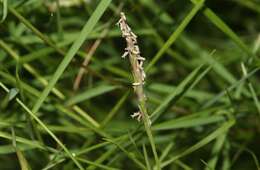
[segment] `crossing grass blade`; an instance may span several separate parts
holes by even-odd
[[[230,91],[237,87],[240,84],[245,81],[250,77],[257,73],[259,70],[259,68],[255,68],[257,69],[254,69],[247,74],[247,76],[245,76],[239,80],[235,83],[231,85],[226,89],[229,91]],[[222,91],[213,98],[206,102],[203,106],[203,108],[206,108],[210,106],[216,102],[226,94],[226,91]]]
[[[16,136],[16,142],[18,142],[22,144],[24,144],[29,147],[34,148],[42,149],[43,150],[47,150],[47,148],[46,148],[38,142],[36,141],[32,141],[25,138],[20,137]],[[6,139],[10,140],[11,142],[12,138],[12,135],[4,132],[0,132],[0,137]],[[10,149],[12,147],[13,149],[13,146],[10,145],[6,147]],[[9,153],[4,151],[4,150],[1,150],[0,152],[7,153]],[[9,151],[10,153],[10,150]]]
[[[40,119],[22,102],[19,98],[16,98],[16,102],[33,118],[40,126],[42,126],[45,131],[55,140],[68,155],[72,160],[78,168],[82,170],[83,169],[82,165],[78,162],[72,154],[66,147],[56,136]],[[7,92],[9,92],[9,90],[5,85],[0,82],[0,86]]]
[[[200,69],[201,71],[202,66],[199,66],[193,71],[179,84],[175,90],[171,92],[153,112],[150,117],[154,117],[155,116],[154,120],[158,118],[163,112],[163,111],[168,110],[166,109],[173,104],[170,103],[175,102],[179,99],[179,98],[183,96],[183,94],[194,86],[195,86],[198,81],[211,69],[209,68],[208,68],[201,73],[199,74]]]
[[[221,151],[223,148],[226,138],[226,134],[222,134],[224,135],[220,135],[216,140],[214,145],[212,149],[212,158],[208,161],[207,166],[205,169],[206,170],[211,169],[215,169],[217,164],[217,162],[219,159]]]
[[[146,166],[147,170],[151,170],[151,166],[149,161],[147,151],[145,145],[141,146],[143,147],[143,152],[146,164]]]
[[[102,122],[102,127],[105,127],[108,122],[113,118],[116,113],[121,107],[125,102],[130,93],[129,89],[120,99],[111,110]]]
[[[42,93],[38,100],[36,102],[32,110],[33,113],[36,113],[40,108],[42,104],[56,83],[68,65],[83,43],[98,21],[109,5],[111,1],[112,0],[102,0],[99,4],[94,12],[91,16],[87,23],[85,25],[80,34],[78,38],[73,44],[67,53],[62,61],[53,75],[51,81],[50,79],[49,83]]]
[[[211,133],[200,141],[195,144],[187,149],[183,152],[178,155],[177,155],[162,163],[162,167],[164,167],[177,160],[195,151],[204,146],[210,142],[215,139],[220,135],[223,133],[224,133],[230,129],[235,123],[235,121],[233,120],[231,120],[225,123],[220,127],[213,132]]]
[[[24,155],[17,146],[16,143],[16,139],[15,141],[16,136],[15,135],[14,128],[12,128],[12,141],[13,147],[15,151],[18,158],[20,164],[21,170],[29,170],[31,169],[29,165],[27,160],[26,159]]]
[[[208,1],[202,0],[179,1],[175,0],[165,1],[152,0],[120,1],[102,0],[98,1],[68,0],[28,0],[14,1],[0,0],[0,155],[1,169],[22,169],[82,169],[94,170],[103,169],[115,170],[122,169],[182,169],[186,170],[199,169],[209,170],[214,169],[234,169],[239,170],[259,168],[258,152],[256,143],[258,134],[260,102],[259,101],[259,56],[260,38],[258,30],[260,23],[255,21],[259,18],[259,3],[255,0]],[[138,49],[125,49],[125,44],[116,23],[120,17],[117,10],[123,4],[122,10],[126,15],[132,30],[136,34],[141,55],[147,59],[142,65],[147,71],[144,85],[146,107],[152,122],[145,121],[145,125],[131,118],[131,114],[137,111],[139,104],[135,95],[135,90],[130,83],[133,79],[128,61],[120,58],[122,52],[131,50],[135,53]],[[81,87],[77,91],[73,91],[73,83],[86,55],[96,42],[102,40],[85,71]],[[112,23],[105,37],[102,33],[107,27],[107,23]],[[138,58],[139,70],[142,64],[142,58]]]

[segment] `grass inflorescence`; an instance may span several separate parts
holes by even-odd
[[[0,4],[0,169],[45,169],[86,169],[90,170],[99,169],[117,170],[122,169],[155,169],[194,170],[198,169],[211,170],[259,170],[260,94],[259,61],[260,36],[259,31],[260,3],[256,0],[226,0],[222,1],[196,0],[179,1],[175,0],[164,1],[146,0],[129,1],[91,0],[84,1],[78,0],[30,0],[26,1],[2,0]]]

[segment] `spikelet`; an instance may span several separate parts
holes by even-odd
[[[139,101],[146,100],[145,94],[144,94],[143,90],[143,86],[145,82],[145,78],[146,76],[143,67],[143,63],[146,59],[140,55],[140,51],[139,47],[137,43],[137,35],[134,34],[131,29],[127,23],[125,14],[122,11],[120,14],[120,19],[117,24],[119,27],[121,31],[122,35],[122,37],[126,40],[127,46],[123,55],[122,54],[122,58],[126,58],[128,56],[132,66],[132,70],[135,81],[132,85],[138,97]],[[132,114],[131,117],[136,118],[139,122],[144,115],[139,107],[139,111]]]

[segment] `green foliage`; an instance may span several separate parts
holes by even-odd
[[[190,170],[194,169],[215,170],[248,170],[259,169],[260,152],[259,147],[260,111],[260,87],[259,70],[260,38],[259,34],[260,4],[259,0],[192,0],[188,1],[174,0],[163,1],[149,0],[124,1],[114,0],[86,1],[42,0],[14,1],[0,0],[0,170],[11,169],[86,169],[90,170],[99,169],[117,170],[122,169],[181,169]],[[137,34],[141,55],[146,58],[144,66],[147,75],[144,87],[147,100],[147,111],[152,123],[150,128],[148,120],[144,124],[133,119],[129,116],[138,110],[138,102],[132,87],[133,80],[129,62],[120,57],[125,51],[125,45],[119,29],[116,25],[121,10],[126,14],[127,20],[133,32]],[[72,89],[80,68],[85,69],[78,89]],[[83,64],[86,55],[89,60],[87,64]],[[92,50],[93,56],[86,54]]]

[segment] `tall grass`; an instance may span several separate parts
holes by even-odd
[[[210,170],[214,169],[229,170],[260,169],[258,160],[260,155],[258,147],[259,136],[260,106],[259,98],[260,90],[259,69],[260,65],[259,54],[259,15],[260,3],[256,0],[209,1],[203,0],[177,1],[178,0],[160,1],[151,0],[123,1],[102,0],[98,1],[72,1],[68,4],[64,0],[29,1],[11,1],[1,0],[0,6],[0,169],[86,169],[90,170],[99,169],[165,169],[184,170],[199,169]],[[134,48],[129,48],[129,37],[123,34],[127,44],[121,37],[122,25],[121,30],[115,25],[120,18],[119,9],[125,12],[132,37]],[[125,61],[120,57],[125,51],[127,55]],[[139,119],[140,123],[130,117],[133,112],[137,112],[132,117]],[[76,78],[80,73],[80,80]]]

